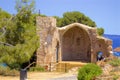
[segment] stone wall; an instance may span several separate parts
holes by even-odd
[[[111,55],[112,49],[112,41],[109,39],[102,37],[98,36],[97,38],[96,49],[95,48],[96,52],[96,53],[100,51],[101,52],[102,52],[104,57],[109,57]]]
[[[112,50],[112,41],[108,39],[102,37],[98,37],[96,28],[93,28],[79,23],[75,23],[65,26],[61,28],[56,27],[56,19],[52,17],[37,17],[36,22],[37,20],[37,33],[40,38],[40,46],[37,51],[37,65],[50,65],[48,64],[52,62],[67,61],[79,61],[92,62],[96,62],[97,60],[97,52],[99,51],[103,52],[103,53],[105,57],[109,57]]]
[[[36,22],[37,20],[37,33],[40,38],[40,46],[37,51],[37,64],[40,65],[45,65],[49,63],[50,62],[54,61],[55,54],[54,56],[55,52],[55,49],[52,47],[56,46],[52,43],[55,42],[54,38],[53,37],[55,36],[54,32],[58,33],[56,31],[56,19],[55,19],[51,17],[37,17]]]

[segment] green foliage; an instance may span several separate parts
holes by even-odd
[[[114,75],[113,78],[113,80],[118,80],[119,76],[120,75]]]
[[[73,12],[67,12],[63,14],[63,18],[56,17],[57,19],[57,26],[61,27],[69,24],[77,22],[80,23],[93,27],[97,27],[96,26],[95,22],[90,19],[90,18],[86,16],[82,13],[75,11]]]
[[[104,29],[102,28],[97,28],[97,32],[101,37],[104,33]]]
[[[3,20],[4,21],[6,19],[10,18],[12,16],[10,14],[0,8],[0,21]]]
[[[86,65],[79,69],[78,76],[78,80],[91,80],[95,78],[95,77],[100,75],[102,73],[102,69],[98,66],[96,64],[90,63]]]
[[[62,18],[55,16],[54,16],[57,20],[57,25],[58,27],[62,27],[70,24],[73,23],[78,22],[76,23],[81,23],[87,25],[91,27],[96,27],[96,23],[93,21],[88,17],[84,15],[84,14],[77,11],[72,11],[74,12],[68,12],[64,13]],[[99,28],[98,27],[97,32],[99,35],[103,35],[104,33],[104,29],[103,28]]]
[[[118,59],[115,59],[109,62],[110,65],[115,66],[120,66],[120,59],[116,58]]]
[[[0,75],[7,76],[18,76],[19,74],[20,73],[16,70],[12,70],[8,67],[6,67],[0,66]]]
[[[21,10],[25,9],[29,11],[33,11],[35,9],[34,4],[35,6],[35,0],[16,0],[16,4],[15,8],[17,11],[18,12],[23,11]]]
[[[36,50],[39,46],[39,39],[36,33],[36,28],[35,24],[36,24],[35,20],[35,16],[32,13],[31,5],[33,5],[33,3],[30,3],[29,0],[27,0],[29,2],[29,5],[27,5],[27,2],[25,3],[22,2],[18,4],[25,4],[19,11],[18,9],[18,14],[17,12],[16,16],[13,16],[5,22],[7,22],[7,24],[2,25],[5,26],[5,31],[2,30],[4,29],[1,29],[4,34],[0,39],[0,42],[3,42],[1,43],[0,44],[0,53],[1,51],[0,56],[0,62],[6,63],[10,68],[19,69],[20,69],[22,64],[30,60],[31,57]],[[1,33],[0,37],[2,35]],[[27,1],[25,0],[23,0],[25,1]]]
[[[4,32],[3,28],[7,27],[4,25],[6,25],[8,20],[11,16],[11,15],[0,8],[0,36],[0,41],[2,39],[3,41],[3,38],[1,38],[2,37],[4,36],[2,35]]]
[[[35,66],[37,67],[31,67],[29,71],[37,71],[44,72],[45,70],[45,68],[40,66]]]

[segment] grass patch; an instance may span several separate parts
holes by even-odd
[[[114,75],[113,78],[113,80],[118,80],[119,76],[120,75]]]
[[[37,67],[32,67],[28,70],[31,71],[37,71],[44,72],[45,70],[45,68],[40,66],[35,66]]]
[[[109,62],[109,64],[115,67],[118,66],[120,66],[120,59],[116,58],[117,59],[113,59],[113,60]]]
[[[6,67],[0,66],[0,75],[7,76],[18,76],[19,75],[19,71],[18,71],[14,69],[11,70],[9,67]]]

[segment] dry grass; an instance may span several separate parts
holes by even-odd
[[[77,73],[69,72],[70,73],[56,72],[28,72],[27,76],[28,80],[49,80],[51,78],[65,77],[75,75],[77,75]],[[107,76],[102,76],[101,75],[100,80],[102,77],[105,78],[111,77],[111,80],[120,80],[120,66],[116,67],[112,67],[114,68],[111,70],[109,75]],[[0,76],[0,80],[20,80],[20,77],[18,76]],[[102,67],[108,62],[101,62],[97,64],[100,66]],[[74,64],[79,64],[77,62],[73,62],[75,63],[71,63]],[[101,79],[104,80],[108,80],[106,79]],[[95,79],[98,80],[100,79]]]
[[[29,79],[27,80],[47,80],[51,78],[56,78],[61,77],[70,76],[74,74],[72,73],[65,73],[51,72],[28,72],[27,78]],[[0,80],[20,80],[19,76],[0,76]]]

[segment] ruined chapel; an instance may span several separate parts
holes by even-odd
[[[97,60],[97,54],[98,52],[102,52],[104,57],[108,57],[112,54],[109,53],[112,51],[112,41],[106,38],[97,35],[97,31],[96,28],[93,28],[83,24],[77,23],[70,24],[66,26],[62,27],[57,27],[56,24],[56,19],[52,17],[42,17],[38,16],[36,20],[37,24],[37,33],[40,38],[40,46],[37,51],[37,64],[40,65],[47,65],[52,62],[69,61],[74,61],[87,62],[91,62],[95,63]]]

